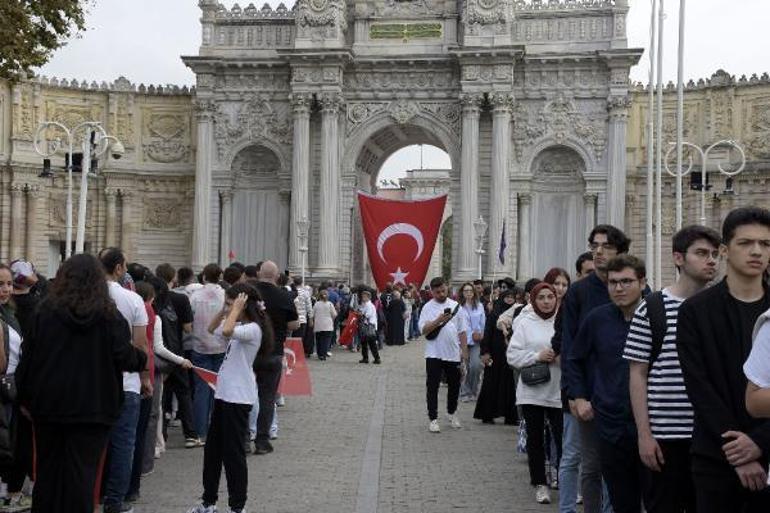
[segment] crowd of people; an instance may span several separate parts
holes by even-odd
[[[678,277],[660,291],[650,291],[644,262],[630,253],[630,240],[619,228],[600,224],[589,233],[589,251],[577,257],[574,276],[558,267],[519,286],[509,277],[490,284],[479,280],[454,287],[439,276],[423,287],[389,283],[380,291],[365,285],[324,282],[311,286],[269,261],[246,266],[236,262],[224,269],[209,263],[198,275],[190,268],[161,264],[153,270],[127,260],[120,248],[106,248],[97,255],[77,254],[62,264],[54,280],[45,279],[28,261],[0,264],[0,399],[0,474],[6,493],[0,511],[58,511],[63,503],[73,512],[92,512],[96,500],[106,513],[129,512],[140,494],[142,478],[152,473],[155,460],[163,455],[171,426],[181,426],[185,449],[203,448],[202,496],[189,513],[214,513],[223,468],[226,476],[230,511],[243,512],[247,501],[247,454],[268,455],[278,434],[279,383],[285,363],[284,346],[287,336],[300,337],[306,357],[324,362],[342,349],[340,335],[349,322],[358,327],[345,349],[360,353],[360,364],[382,364],[382,348],[418,342],[424,346],[428,432],[440,433],[438,397],[442,382],[446,384],[446,422],[459,430],[458,404],[475,402],[473,417],[483,424],[517,425],[537,503],[550,503],[552,489],[559,489],[559,512],[571,513],[581,501],[585,513],[694,512],[770,512],[767,466],[770,451],[770,383],[770,298],[767,277],[770,254],[770,212],[757,207],[734,209],[725,219],[721,234],[702,226],[687,226],[673,236],[671,257]],[[215,388],[198,374],[201,369],[218,373]],[[33,495],[24,495],[25,483],[34,480]]]

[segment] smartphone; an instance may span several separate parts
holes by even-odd
[[[445,308],[444,310],[444,314],[451,314],[452,311],[451,308]]]

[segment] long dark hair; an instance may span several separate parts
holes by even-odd
[[[249,321],[257,323],[262,331],[262,339],[258,354],[260,356],[271,354],[274,346],[274,331],[270,320],[265,311],[261,296],[255,287],[247,283],[236,283],[227,289],[225,293],[227,297],[233,300],[241,293],[247,294],[247,301],[244,310],[245,315]]]
[[[78,318],[86,318],[94,316],[115,316],[117,312],[115,305],[110,296],[103,266],[97,258],[88,254],[79,254],[73,256],[62,264],[58,271],[47,300],[53,308],[65,311]]]
[[[459,302],[463,307],[467,302],[463,290],[469,286],[473,292],[473,297],[470,304],[471,308],[475,309],[479,303],[479,299],[473,283],[469,282],[464,282],[459,289]]]

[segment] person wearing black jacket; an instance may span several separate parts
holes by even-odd
[[[111,427],[118,417],[123,399],[122,371],[136,372],[144,369],[147,356],[131,344],[131,332],[110,298],[102,266],[96,258],[85,253],[74,256],[62,265],[50,293],[36,313],[30,336],[24,340],[21,359],[15,374],[18,390],[18,400],[30,416],[35,427],[37,474],[33,497],[33,512],[61,511],[64,504],[70,513],[93,513],[94,492],[100,488],[97,478],[100,463],[103,459]]]
[[[732,210],[723,223],[721,253],[726,262],[726,276],[724,280],[684,301],[679,309],[677,329],[677,346],[687,391],[694,408],[695,419],[691,450],[693,479],[696,492],[696,505],[699,513],[722,513],[728,511],[755,513],[770,511],[770,491],[767,487],[767,465],[770,454],[770,421],[750,418],[745,406],[745,394],[747,383],[742,367],[752,348],[752,332],[756,319],[770,307],[770,294],[762,279],[770,258],[770,211],[754,207]]]

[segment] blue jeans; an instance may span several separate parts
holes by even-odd
[[[249,419],[249,430],[250,440],[254,441],[256,439],[257,429],[257,421],[259,413],[259,397],[258,397],[250,412]],[[274,405],[274,411],[273,420],[271,424],[269,432],[270,436],[277,436],[278,432],[278,422],[277,407]]]
[[[195,428],[198,436],[205,439],[208,431],[209,422],[214,400],[214,392],[207,383],[206,383],[195,374],[194,381],[194,391],[193,412]],[[218,372],[224,359],[225,353],[213,354],[203,354],[192,351],[191,360],[194,366],[200,367],[211,371]]]
[[[469,356],[467,372],[460,391],[460,397],[469,398],[476,398],[479,388],[482,366],[480,358],[480,347],[478,344],[468,345],[468,350]]]
[[[559,513],[576,513],[576,500],[578,493],[578,484],[580,461],[580,441],[577,420],[569,413],[563,413],[563,437],[562,456],[559,468]]]
[[[137,428],[140,411],[140,395],[132,392],[124,392],[124,402],[118,419],[111,430],[109,439],[108,456],[108,464],[104,486],[104,506],[116,506],[121,505],[128,491],[132,470]]]

